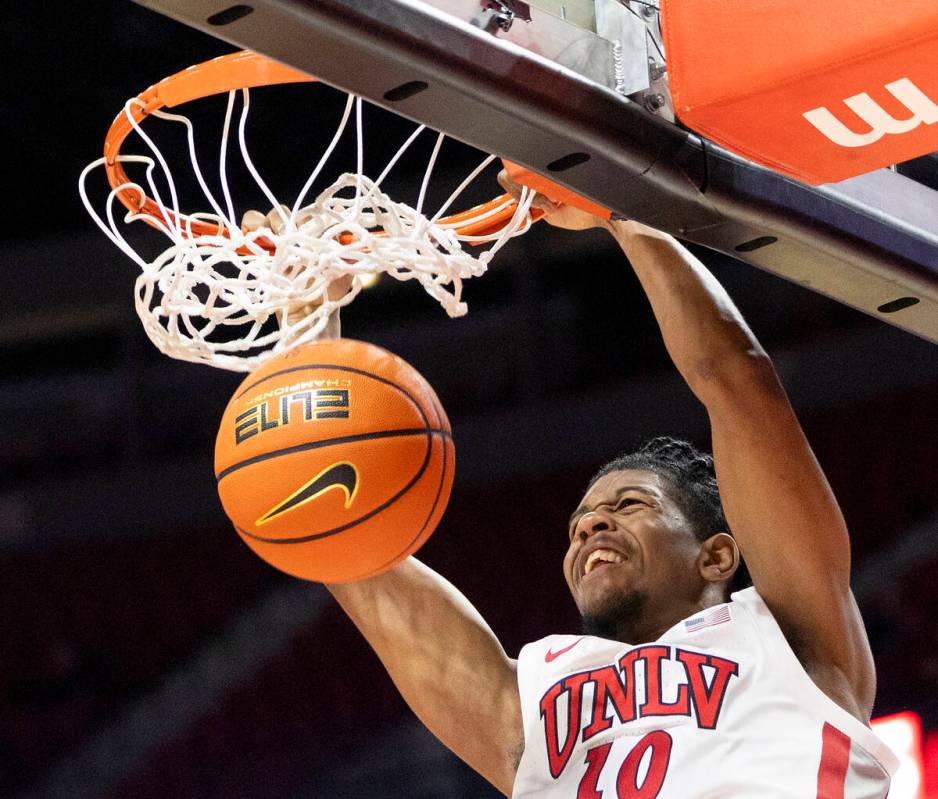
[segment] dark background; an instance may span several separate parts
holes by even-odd
[[[134,266],[98,232],[79,203],[78,172],[99,154],[105,130],[126,99],[163,76],[231,48],[124,1],[80,5],[22,4],[7,7],[0,37],[5,79],[0,87],[0,146],[5,181],[0,276],[0,794],[13,796],[122,797],[481,797],[495,794],[421,730],[363,641],[321,588],[285,578],[254,557],[230,529],[213,489],[212,450],[218,419],[240,375],[166,359],[147,341],[133,311]],[[450,510],[421,556],[457,584],[488,619],[512,656],[530,639],[578,628],[560,571],[567,519],[593,470],[618,452],[654,434],[677,434],[708,448],[707,418],[670,365],[645,298],[615,243],[599,234],[572,234],[542,226],[503,250],[489,273],[466,286],[470,315],[452,321],[416,286],[383,280],[344,313],[344,333],[389,347],[416,366],[434,385],[453,422],[459,464]],[[914,708],[930,729],[938,729],[938,629],[936,625],[938,368],[934,345],[730,259],[700,253],[727,287],[776,363],[852,529],[856,591],[872,641],[879,673],[878,715]],[[295,191],[330,134],[341,99],[328,89],[292,88],[254,92],[259,108],[250,125],[251,149],[272,185]],[[410,124],[376,110],[368,114],[369,164],[380,164],[409,133]],[[469,170],[479,155],[449,144],[437,177],[443,187]],[[399,173],[400,192],[415,191],[420,159],[407,158]],[[220,127],[221,105],[195,111],[211,132]],[[235,196],[258,206],[256,190],[239,182]],[[144,248],[155,243],[146,230],[136,235]]]

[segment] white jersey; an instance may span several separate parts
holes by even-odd
[[[552,635],[522,648],[517,667],[526,745],[511,794],[516,799],[706,799],[727,798],[870,799],[885,797],[899,761],[872,731],[820,691],[801,666],[770,611],[753,587],[733,594],[731,602],[710,608],[678,623],[655,642],[636,646],[591,636]]]

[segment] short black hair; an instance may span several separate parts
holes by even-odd
[[[674,491],[673,497],[690,524],[698,540],[703,541],[720,532],[732,533],[726,520],[720,497],[712,456],[697,449],[689,442],[667,436],[659,436],[648,441],[633,451],[621,454],[601,468],[589,482],[588,490],[602,477],[611,472],[631,469],[651,471],[665,478]],[[740,557],[740,564],[728,587],[729,594],[753,584],[745,564]]]

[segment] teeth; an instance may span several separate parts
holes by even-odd
[[[589,556],[585,566],[584,573],[589,574],[594,567],[597,561],[602,561],[612,563],[618,563],[623,562],[624,558],[614,551],[606,549],[596,549]]]

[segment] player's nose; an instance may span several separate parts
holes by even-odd
[[[612,529],[612,524],[610,519],[600,511],[594,510],[586,513],[581,516],[577,522],[575,529],[575,536],[585,540],[597,533],[607,531]]]

